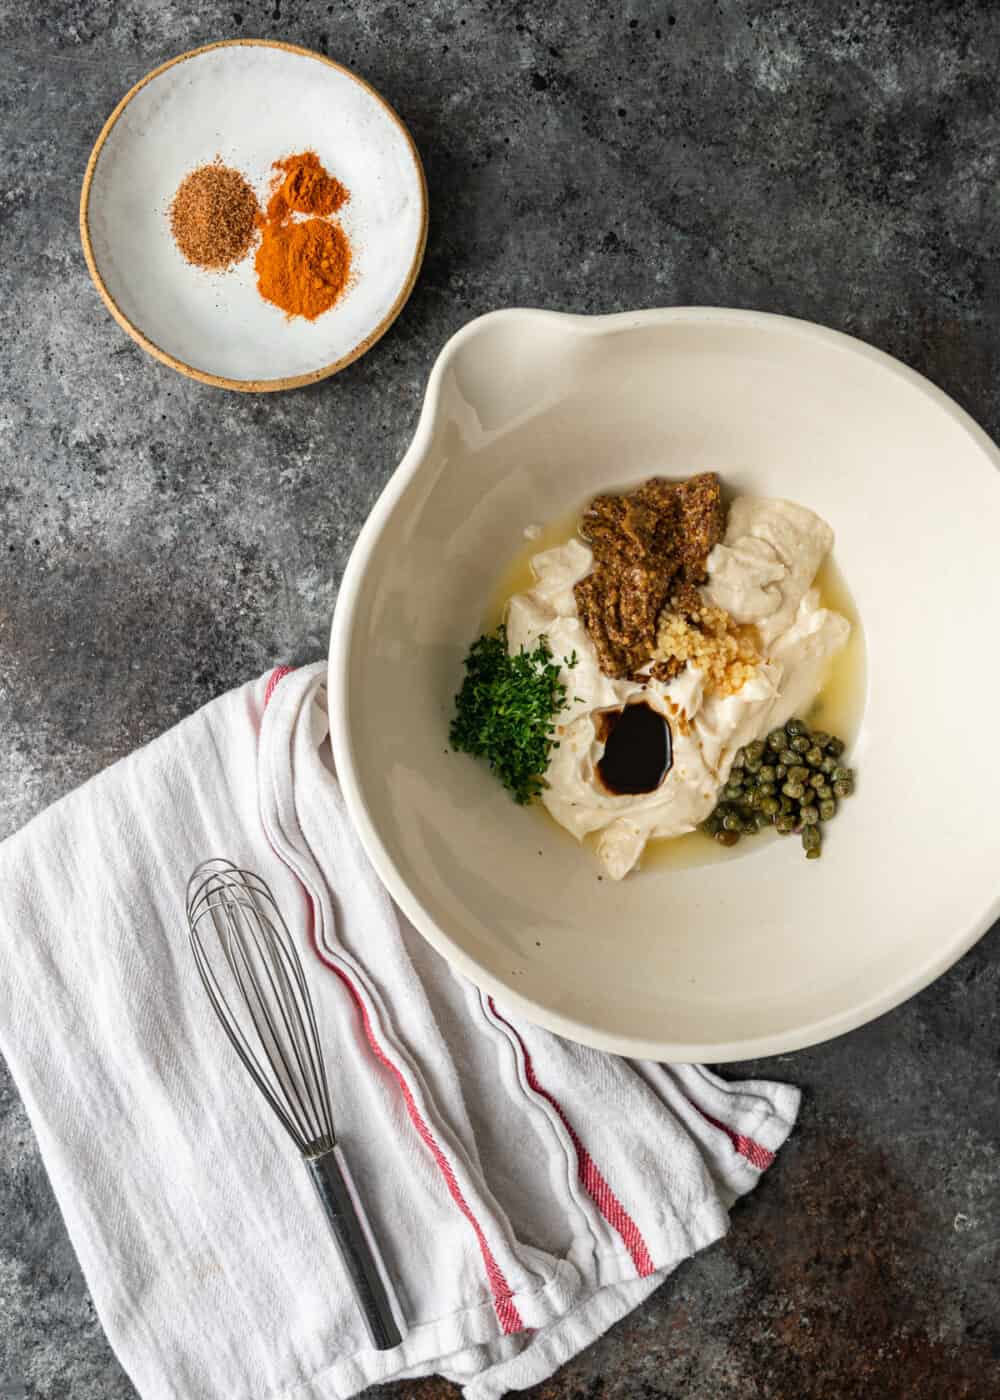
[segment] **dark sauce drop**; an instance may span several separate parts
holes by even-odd
[[[604,711],[598,717],[598,738],[605,742],[604,754],[597,764],[597,771],[603,785],[609,792],[618,795],[645,794],[656,790],[669,772],[673,760],[671,732],[666,719],[645,702],[627,704],[623,709]]]

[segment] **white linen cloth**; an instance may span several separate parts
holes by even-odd
[[[226,695],[52,807],[0,847],[0,1043],[28,1110],[69,1231],[109,1339],[145,1400],[333,1400],[381,1380],[437,1372],[463,1384],[469,1400],[490,1400],[542,1380],[642,1300],[685,1258],[724,1234],[731,1201],[752,1188],[795,1121],[798,1091],[766,1081],[727,1084],[703,1068],[632,1063],[573,1044],[510,1017],[450,969],[410,926],[381,887],[350,826],[329,755],[321,666],[263,678]],[[383,1354],[370,1348],[306,1171],[247,1077],[209,1009],[188,945],[184,909],[186,879],[197,862],[223,854],[263,875],[300,940],[327,1059],[338,1133],[392,1275],[408,1329],[401,1347]]]

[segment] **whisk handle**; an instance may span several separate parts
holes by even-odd
[[[390,1281],[344,1156],[338,1145],[330,1150],[305,1160],[330,1224],[343,1263],[347,1271],[373,1347],[378,1350],[389,1350],[400,1344],[402,1337],[394,1315]]]

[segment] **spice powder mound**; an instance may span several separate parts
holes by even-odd
[[[314,152],[308,151],[273,162],[273,169],[283,177],[268,201],[266,216],[269,222],[284,223],[292,212],[326,217],[336,213],[349,198],[349,193],[342,183],[327,172]]]
[[[189,263],[207,269],[222,270],[241,260],[249,251],[260,216],[259,204],[252,188],[240,173],[217,161],[196,169],[187,175],[178,188],[169,210],[171,230],[179,250]]]
[[[255,261],[259,292],[263,298],[277,306],[289,316],[300,316],[312,321],[332,307],[342,293],[350,277],[351,253],[347,238],[340,226],[320,218],[277,225],[265,224]]]
[[[290,316],[314,320],[332,307],[347,287],[351,276],[351,247],[343,228],[331,218],[350,197],[347,189],[326,171],[315,152],[307,151],[275,161],[272,191],[264,217],[259,220],[263,235],[254,260],[259,294]]]

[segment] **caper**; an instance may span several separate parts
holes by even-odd
[[[775,823],[775,827],[778,832],[783,835],[791,834],[795,828],[795,823],[794,818],[787,814],[782,814],[777,819]]]
[[[788,797],[794,799],[801,799],[804,794],[805,790],[802,783],[789,780],[782,786],[782,792]]]
[[[731,829],[723,829],[716,834],[715,838],[718,843],[726,847],[732,847],[739,841],[740,835],[739,831]]]
[[[809,778],[809,785],[814,789],[818,790],[826,785],[825,775],[821,772],[813,772]]]
[[[824,785],[816,787],[816,796],[821,800],[828,800],[832,798],[833,794],[833,789],[829,784],[824,782]]]
[[[805,757],[807,763],[814,768],[818,768],[823,760],[823,752],[821,748],[815,744],[806,752]]]
[[[758,773],[758,777],[761,783],[768,782],[773,783],[776,777],[775,768],[772,764],[765,763],[761,767]]]
[[[827,753],[835,759],[840,757],[844,751],[845,745],[841,739],[832,736],[826,746]]]
[[[806,733],[806,726],[803,721],[793,718],[786,723],[785,727],[787,734],[793,738],[801,736]]]
[[[846,780],[838,780],[833,783],[833,793],[838,798],[845,798],[853,794],[854,788],[853,783]]]
[[[760,762],[763,758],[765,749],[765,743],[761,741],[755,741],[745,747],[746,756],[748,761]]]
[[[736,754],[733,761],[733,769],[740,769],[744,766],[745,756],[744,752],[741,748]]]
[[[758,775],[762,766],[761,760],[747,757],[744,766],[744,771],[752,775]]]
[[[791,767],[788,772],[788,780],[798,782],[805,784],[809,779],[811,771],[800,763]]]
[[[804,825],[801,835],[802,843],[807,852],[814,849],[818,851],[821,845],[822,839],[818,826],[813,825]]]
[[[817,859],[821,857],[821,847],[817,846],[813,847],[810,847],[805,850],[805,855],[806,859]]]
[[[767,742],[768,746],[775,751],[779,751],[787,746],[787,734],[784,728],[777,728],[768,735]]]
[[[741,782],[731,781],[726,784],[723,790],[723,795],[724,799],[731,802],[740,800],[744,793],[744,786]]]
[[[809,738],[805,734],[800,734],[791,739],[790,744],[790,748],[799,754],[805,754],[810,749],[811,745]]]
[[[700,824],[700,830],[704,833],[710,836],[715,836],[722,828],[722,819],[718,816],[717,812],[714,812]]]
[[[819,821],[820,817],[819,808],[813,804],[803,804],[800,809],[800,820],[805,825],[814,825]]]
[[[781,752],[780,757],[780,763],[789,767],[798,763],[798,755],[789,747]]]
[[[773,795],[777,789],[775,782],[763,782],[759,784],[758,791],[761,795],[765,797]]]
[[[838,765],[836,760],[828,754],[823,759],[819,769],[827,776],[832,776]]]
[[[782,814],[789,814],[793,812],[794,808],[794,804],[791,798],[783,794],[780,799],[780,810]]]
[[[834,771],[833,776],[835,781],[849,781],[853,780],[853,771],[849,768],[842,766],[838,766]]]
[[[765,796],[761,802],[761,811],[768,816],[772,816],[780,812],[780,802],[776,797],[770,796]]]
[[[775,767],[775,780],[779,782],[783,781],[787,777],[788,771],[788,766],[783,763],[778,763]]]
[[[815,746],[822,750],[827,748],[831,739],[831,735],[821,730],[814,730],[812,734],[813,742]]]
[[[819,813],[821,821],[829,821],[836,815],[837,805],[835,801],[831,799],[827,799],[820,802],[819,807]]]
[[[724,816],[722,825],[724,831],[733,832],[739,832],[742,825],[742,820],[740,816],[734,812],[729,812]]]

